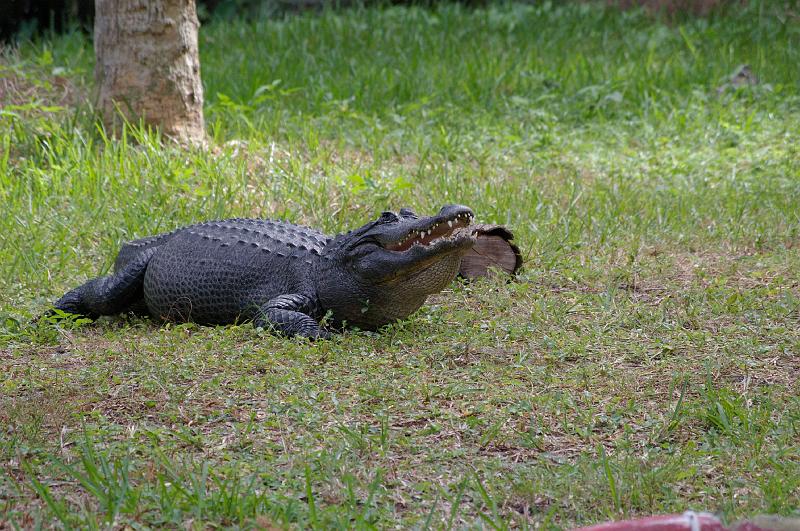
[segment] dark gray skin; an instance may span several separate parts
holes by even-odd
[[[202,223],[124,244],[116,260],[113,274],[93,279],[67,293],[53,305],[61,311],[95,317],[131,311],[149,314],[160,319],[197,322],[203,324],[227,324],[252,320],[256,327],[270,327],[279,333],[325,339],[331,334],[318,323],[328,313],[335,327],[346,325],[372,330],[410,315],[424,303],[428,295],[439,292],[455,279],[463,255],[476,243],[468,228],[473,218],[472,210],[464,206],[448,205],[435,216],[419,218],[409,209],[401,209],[398,213],[384,212],[378,219],[347,233],[332,237],[315,230],[285,222],[256,219],[235,219]]]

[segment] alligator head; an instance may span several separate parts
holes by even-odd
[[[409,315],[418,309],[429,295],[440,291],[454,280],[460,266],[461,258],[476,242],[468,228],[473,218],[473,212],[465,206],[449,205],[444,207],[434,216],[421,218],[409,209],[402,209],[397,213],[385,212],[377,219],[359,228],[333,238],[323,250],[317,280],[317,292],[324,307],[332,309],[334,320],[338,323],[346,322],[362,328],[373,329]]]

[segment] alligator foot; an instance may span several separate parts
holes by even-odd
[[[254,327],[271,328],[277,332],[289,336],[299,335],[313,339],[328,339],[333,336],[330,332],[322,328],[316,320],[308,314],[315,313],[316,303],[309,297],[299,294],[291,294],[277,297],[271,300],[259,310],[259,317],[254,320]]]

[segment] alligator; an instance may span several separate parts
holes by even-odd
[[[54,303],[55,310],[94,318],[128,312],[150,315],[159,319],[214,325],[252,321],[255,327],[263,327],[288,336],[300,335],[313,339],[330,338],[333,331],[349,326],[371,331],[408,316],[420,308],[430,294],[439,292],[456,278],[463,255],[471,249],[476,240],[469,227],[474,216],[468,206],[446,205],[434,216],[420,218],[408,208],[382,213],[377,219],[347,233],[331,236],[311,228],[282,221],[263,219],[230,219],[200,223],[124,244],[116,259],[113,274],[95,278],[70,291]]]

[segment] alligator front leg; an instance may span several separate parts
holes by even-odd
[[[299,335],[314,339],[327,339],[331,337],[331,333],[321,327],[311,315],[317,313],[318,305],[313,299],[301,294],[288,294],[275,297],[260,308],[259,315],[254,321],[254,327],[271,327],[276,331],[288,336]]]
[[[113,274],[93,279],[67,293],[54,303],[54,308],[70,313],[83,315],[93,318],[103,315],[111,315],[123,312],[142,297],[141,291],[147,265],[156,250],[156,248],[146,249],[120,270]]]

